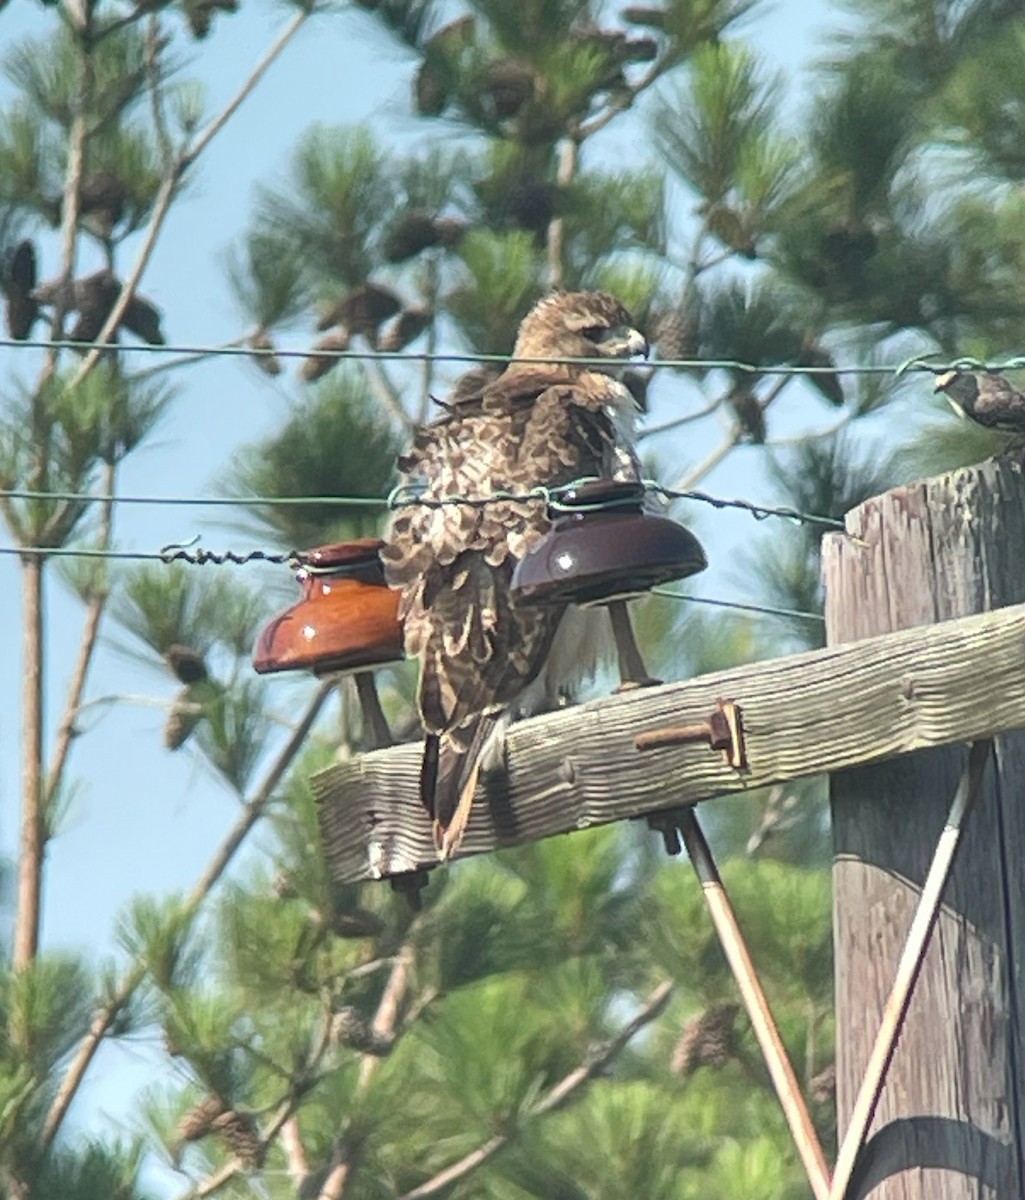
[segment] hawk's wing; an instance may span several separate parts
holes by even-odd
[[[505,491],[521,496],[538,486],[561,486],[581,476],[606,473],[616,454],[616,430],[608,410],[607,379],[587,388],[583,382],[551,384],[551,374],[524,371],[516,378],[507,373],[471,402],[453,408],[435,424],[418,430],[412,449],[399,463],[408,480],[422,485],[425,504],[412,504],[395,515],[383,554],[388,582],[402,591],[400,606],[407,653],[421,660],[419,708],[429,738],[424,771],[424,802],[444,829],[480,749],[483,734],[536,677],[544,665],[564,607],[519,605],[510,593],[514,566],[550,527],[544,499],[502,500],[479,504],[436,503],[460,496],[481,500]]]

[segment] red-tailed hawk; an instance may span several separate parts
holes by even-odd
[[[528,690],[546,664],[564,609],[518,604],[509,592],[514,567],[550,527],[544,500],[405,506],[396,513],[382,555],[389,584],[402,590],[400,609],[407,652],[422,663],[418,699],[426,736],[420,795],[432,819],[441,858],[447,858],[458,846],[464,832],[485,746],[501,737],[503,712],[532,707]],[[620,302],[605,293],[558,293],[541,300],[522,322],[514,351],[513,360],[499,377],[474,388],[460,388],[440,419],[418,430],[411,449],[399,462],[407,481],[423,488],[422,500],[435,501],[458,495],[481,499],[506,490],[520,495],[537,486],[558,487],[587,475],[636,479],[640,470],[631,445],[633,397],[615,377],[623,359],[647,352],[647,343]],[[569,358],[609,359],[608,367],[560,364],[546,360]]]

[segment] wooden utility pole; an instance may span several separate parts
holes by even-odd
[[[1025,1195],[1025,1044],[1025,731],[1000,734],[980,802],[969,817],[926,961],[847,1198],[882,1200],[1018,1200]],[[849,513],[846,533],[826,537],[823,556],[828,642],[834,645],[1025,602],[1025,480],[1019,455],[891,491]],[[940,746],[832,775],[838,1118],[842,1136],[871,1049],[915,904],[965,763],[967,747]],[[971,702],[982,711],[999,698],[988,671],[981,669],[969,685]],[[906,679],[906,702],[927,714],[929,705],[913,670]]]

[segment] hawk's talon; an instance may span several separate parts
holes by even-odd
[[[613,690],[613,694],[620,694],[627,693],[642,688],[662,685],[665,682],[656,678],[648,677],[638,679],[630,679],[622,680],[618,686]]]

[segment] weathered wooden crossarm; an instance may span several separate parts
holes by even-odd
[[[810,775],[834,771],[928,747],[980,738],[1025,725],[1025,604],[988,613],[745,666],[691,680],[612,696],[512,726],[507,737],[507,775],[498,772],[482,781],[460,857]],[[418,801],[419,743],[369,753],[333,766],[314,777],[311,784],[319,801],[323,842],[332,877],[345,882],[375,879],[437,865],[429,823]],[[739,772],[726,765],[721,754],[699,743],[639,752],[633,740],[641,731],[705,721],[720,698],[736,701],[742,708],[748,766]]]

